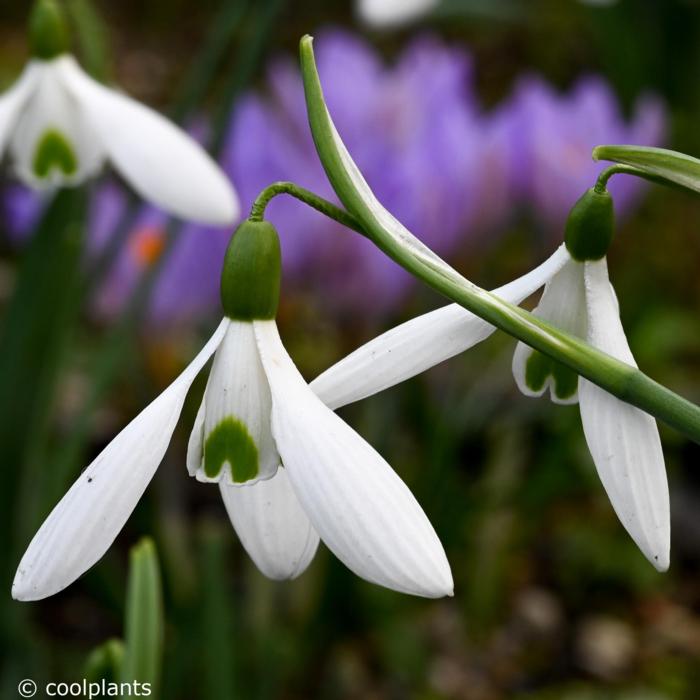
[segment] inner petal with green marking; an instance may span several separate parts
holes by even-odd
[[[40,138],[36,148],[32,164],[33,172],[40,178],[46,178],[55,170],[61,171],[67,176],[75,174],[78,169],[78,160],[74,150],[66,137],[59,131],[55,129],[47,129]]]
[[[258,450],[255,442],[242,422],[230,415],[219,422],[206,438],[204,445],[204,472],[207,477],[213,479],[219,477],[226,464],[231,471],[231,478],[234,483],[243,483],[255,478],[259,472]]]
[[[566,400],[572,398],[577,391],[578,383],[578,376],[573,370],[533,349],[531,354],[526,363],[525,378],[528,387],[534,392],[541,392],[551,376],[551,385],[553,394],[560,400]]]

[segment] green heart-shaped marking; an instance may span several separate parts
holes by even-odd
[[[53,169],[58,169],[66,175],[72,175],[77,171],[78,167],[77,157],[69,142],[62,133],[54,129],[50,129],[44,132],[37,146],[33,162],[33,171],[40,178],[46,178]]]
[[[574,371],[557,361],[553,360],[536,350],[532,350],[532,353],[526,362],[525,379],[527,386],[534,392],[540,392],[543,388],[548,377],[552,375],[554,392],[557,398],[564,400],[571,398],[577,390],[578,384],[578,376]]]
[[[243,483],[257,476],[259,472],[258,450],[255,442],[249,433],[245,425],[234,417],[226,417],[208,434],[204,447],[204,471],[207,477],[214,478],[218,476],[227,461],[230,465],[232,480],[237,483]]]

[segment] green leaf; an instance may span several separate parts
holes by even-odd
[[[115,682],[119,682],[124,653],[124,644],[122,640],[118,639],[110,639],[93,650],[89,655],[86,661],[83,672],[83,676],[89,683],[98,682],[104,679],[107,683]]]
[[[48,206],[22,255],[15,285],[0,330],[0,461],[9,467],[4,470],[0,492],[0,508],[9,526],[0,529],[0,578],[8,587],[12,568],[8,561],[16,559],[31,533],[38,526],[44,505],[43,499],[52,476],[39,456],[47,442],[56,384],[80,307],[80,266],[84,232],[85,194],[82,189],[67,189],[59,192]]]
[[[110,54],[109,35],[106,24],[91,0],[68,0],[65,5],[74,30],[83,65],[91,76],[101,81],[107,81],[109,77]]]
[[[150,684],[151,697],[156,697],[161,672],[164,630],[162,592],[160,572],[155,545],[150,538],[144,538],[130,551],[130,566],[127,590],[125,625],[125,648],[121,671],[121,682],[132,683],[136,681]]]
[[[634,167],[649,176],[657,182],[679,186],[694,192],[700,192],[700,160],[686,154],[666,149],[633,145],[601,145],[594,148],[592,154],[594,161],[607,160]]]
[[[250,696],[246,688],[240,687],[239,678],[241,665],[246,653],[241,647],[250,641],[243,641],[241,631],[233,616],[233,611],[243,611],[242,607],[232,603],[230,583],[227,579],[227,565],[230,559],[232,538],[228,529],[222,529],[217,523],[205,522],[198,537],[199,564],[201,575],[201,585],[200,626],[197,633],[205,653],[199,670],[201,686],[199,697],[214,700]]]

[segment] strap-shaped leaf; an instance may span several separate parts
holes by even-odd
[[[161,668],[163,645],[163,607],[160,570],[155,545],[150,538],[144,538],[130,551],[130,567],[128,580],[125,622],[125,647],[121,670],[121,681],[127,683],[137,682],[150,684],[152,696],[157,696],[157,691]]]
[[[640,175],[645,175],[657,182],[679,186],[700,194],[700,160],[689,155],[671,150],[660,148],[631,145],[601,145],[594,148],[592,154],[594,160],[607,160],[631,166],[641,171]]]
[[[86,661],[83,671],[83,675],[88,683],[98,682],[102,680],[109,682],[119,682],[121,675],[121,671],[124,654],[124,645],[122,640],[114,638],[108,640],[93,650],[89,655]]]

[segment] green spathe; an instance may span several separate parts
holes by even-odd
[[[248,321],[275,319],[279,298],[281,266],[281,256],[279,238],[275,229],[269,222],[245,220],[237,229],[233,236],[226,252],[221,281],[221,297],[225,315],[234,320]]]
[[[216,478],[220,473],[226,461],[230,466],[232,480],[237,483],[243,483],[256,477],[259,472],[258,451],[255,442],[249,433],[245,425],[234,417],[225,417],[207,436],[204,446],[204,472],[208,478]]]
[[[37,146],[32,165],[34,173],[40,178],[47,178],[53,169],[58,169],[66,175],[72,175],[78,170],[78,163],[75,153],[67,139],[58,131],[54,129],[48,129],[42,136]]]
[[[571,398],[577,390],[578,384],[578,376],[573,370],[533,349],[526,363],[525,380],[528,387],[534,392],[540,392],[544,387],[547,379],[551,374],[553,381],[553,394],[561,400],[566,400]]]
[[[588,260],[599,260],[606,255],[612,241],[614,233],[614,209],[612,197],[606,189],[599,190],[595,188],[591,188],[578,200],[571,210],[566,223],[565,236],[566,247],[573,258],[580,262]]]
[[[700,192],[700,160],[692,156],[679,152],[667,149],[634,145],[601,145],[593,148],[593,159],[613,161],[629,168],[621,171],[667,185],[677,186],[697,193]]]
[[[70,42],[68,30],[63,11],[56,0],[37,0],[30,15],[28,29],[29,39],[32,55],[43,60],[50,60],[68,51]]]

